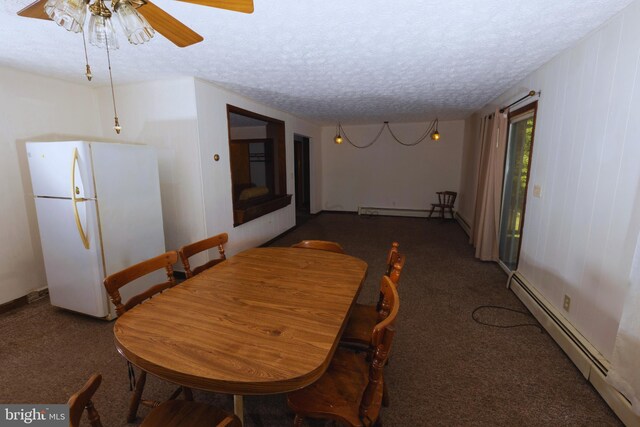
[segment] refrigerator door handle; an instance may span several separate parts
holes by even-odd
[[[80,202],[84,202],[88,199],[82,198],[77,198],[76,195],[77,189],[75,185],[75,172],[78,160],[78,149],[74,147],[73,155],[71,175],[71,189],[73,206],[75,221],[80,237],[85,248],[87,251],[90,247],[89,241],[80,221],[77,205]]]

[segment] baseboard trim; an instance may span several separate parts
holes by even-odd
[[[359,212],[355,211],[351,211],[331,210],[322,210],[317,213],[317,215],[318,215],[326,213],[331,214],[340,214],[355,215]]]
[[[620,419],[627,426],[640,426],[640,417],[633,412],[630,402],[614,388],[607,383],[605,379],[610,366],[606,358],[586,340],[584,336],[554,307],[517,271],[508,280],[507,287],[511,289],[573,362],[583,375],[593,386]]]
[[[471,237],[471,229],[469,224],[467,220],[457,211],[455,213],[455,217],[457,221],[463,230],[464,230],[468,237]]]
[[[49,295],[48,288],[43,288],[39,289],[29,292],[28,294],[8,302],[0,304],[0,315],[10,311],[34,302],[41,299]]]
[[[358,215],[392,216],[409,217],[413,217],[426,218],[431,210],[389,207],[373,207],[359,206],[357,211]]]
[[[20,297],[11,301],[1,304],[0,305],[0,314],[3,314],[20,307],[24,306],[28,304],[28,299],[27,295]]]

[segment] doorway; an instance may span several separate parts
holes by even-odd
[[[309,150],[310,138],[296,134],[294,137],[294,162],[296,212],[296,225],[300,225],[305,222],[310,218],[310,161]]]
[[[509,271],[515,271],[518,265],[526,207],[526,199],[534,138],[537,101],[524,107],[509,113],[509,128],[507,150],[505,159],[501,214],[499,245],[499,259]]]

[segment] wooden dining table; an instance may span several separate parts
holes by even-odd
[[[150,299],[123,314],[114,324],[115,346],[124,357],[142,370],[173,383],[191,388],[234,395],[235,414],[242,418],[242,396],[289,392],[306,386],[317,380],[327,369],[367,273],[367,263],[355,257],[321,250],[271,247],[246,250]]]

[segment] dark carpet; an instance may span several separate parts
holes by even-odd
[[[505,286],[507,277],[497,265],[475,260],[466,235],[456,223],[414,218],[372,217],[325,213],[313,218],[276,241],[272,246],[287,246],[303,239],[322,239],[340,242],[347,252],[369,263],[369,272],[359,302],[374,304],[391,241],[398,241],[407,258],[400,282],[401,307],[391,359],[384,372],[391,396],[391,407],[383,409],[382,420],[388,426],[617,426],[623,425],[547,333],[542,333],[531,316],[513,311],[490,308],[479,309],[475,316],[482,322],[505,326],[524,324],[534,325],[506,328],[482,325],[472,319],[472,312],[479,306],[491,305],[526,311],[524,307]],[[83,384],[92,372],[101,372],[104,378],[94,400],[105,427],[127,425],[124,421],[129,397],[126,364],[113,347],[112,324],[51,307],[46,299],[0,315],[0,403],[62,403]],[[288,426],[293,420],[283,395],[251,396],[245,398],[245,425],[250,426]],[[174,387],[150,376],[145,391],[145,397],[162,399],[170,395]],[[233,410],[232,397],[195,391],[195,399]],[[321,426],[325,422],[306,420],[306,425]],[[144,416],[149,409],[141,408],[138,415]]]

